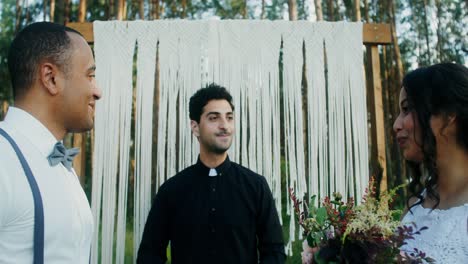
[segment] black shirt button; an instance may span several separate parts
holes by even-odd
[[[214,208],[211,208],[211,211],[214,212],[216,211],[216,208],[212,207]]]
[[[212,188],[212,192],[215,192],[216,190],[216,188]]]

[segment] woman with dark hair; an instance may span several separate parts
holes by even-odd
[[[406,245],[401,249],[411,251],[417,248],[423,251],[440,263],[468,263],[468,69],[461,65],[450,63],[445,63],[418,69],[406,75],[403,81],[403,87],[400,92],[400,113],[393,126],[400,147],[404,157],[407,161],[411,172],[409,185],[410,197],[407,203],[409,209],[403,219],[403,223],[409,223],[414,222],[419,229],[425,225],[428,229],[415,236],[414,240],[408,240]]]

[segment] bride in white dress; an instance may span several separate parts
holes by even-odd
[[[438,263],[463,264],[468,264],[468,69],[464,66],[450,63],[446,63],[418,69],[406,75],[403,81],[403,87],[400,92],[400,113],[393,126],[398,143],[405,159],[408,163],[411,172],[409,176],[410,180],[409,189],[411,197],[408,201],[408,210],[403,219],[403,223],[409,223],[414,222],[418,228],[425,226],[429,228],[413,239],[407,240],[407,244],[401,248],[407,252],[412,252],[416,248],[424,252]]]

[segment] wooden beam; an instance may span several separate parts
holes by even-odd
[[[67,23],[66,26],[76,30],[76,31],[80,32],[88,43],[94,43],[93,24],[94,23],[88,22],[73,22],[71,23]]]
[[[392,43],[391,38],[391,29],[389,24],[381,24],[363,23],[363,44],[370,45],[372,44],[375,45],[389,44]],[[76,22],[68,23],[67,26],[72,28],[80,32],[89,43],[93,43],[94,41],[93,28],[93,24],[88,22],[82,23]]]
[[[367,108],[370,113],[371,133],[371,151],[370,155],[371,169],[371,176],[377,177],[381,175],[380,184],[380,191],[387,190],[387,180],[386,157],[385,131],[383,102],[382,98],[382,86],[380,68],[380,61],[379,57],[378,46],[374,45],[367,45],[367,52],[368,63],[367,72],[367,80],[368,84],[367,89]]]
[[[392,42],[391,33],[391,29],[390,24],[380,24],[368,23],[364,23],[363,26],[363,44],[370,45],[382,45],[391,44]]]

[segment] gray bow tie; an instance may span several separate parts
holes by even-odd
[[[57,164],[61,162],[69,171],[71,171],[73,159],[79,152],[79,148],[75,148],[67,149],[65,147],[61,142],[57,142],[54,147],[53,151],[52,152],[48,157],[49,164],[52,166],[56,166]]]

